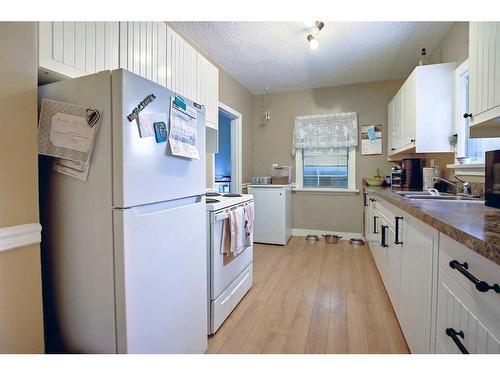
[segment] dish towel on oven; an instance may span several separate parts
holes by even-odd
[[[245,227],[247,235],[250,236],[253,232],[254,212],[254,203],[248,203],[245,207],[246,222],[246,226]]]
[[[229,212],[230,241],[230,249],[231,255],[235,256],[242,252],[246,248],[251,245],[250,238],[247,234],[246,227],[246,222],[247,224],[245,209],[242,207],[238,207],[238,208]]]

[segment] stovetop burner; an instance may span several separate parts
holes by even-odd
[[[217,199],[211,198],[207,198],[206,201],[206,203],[218,203],[221,202]]]
[[[228,193],[223,195],[225,197],[239,197],[243,196],[240,194],[232,193]]]
[[[210,197],[219,196],[222,194],[215,192],[208,192],[204,194],[206,195],[204,196]]]

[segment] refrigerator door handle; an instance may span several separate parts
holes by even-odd
[[[133,210],[139,216],[146,215],[158,212],[165,210],[169,210],[173,209],[187,206],[199,203],[203,203],[203,195],[198,195],[196,196],[186,197],[162,202],[149,204],[138,206],[122,208],[116,208],[114,209],[127,210]]]

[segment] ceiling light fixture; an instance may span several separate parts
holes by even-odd
[[[318,35],[320,31],[321,31],[324,26],[324,22],[320,21],[317,21],[314,23],[314,27],[312,29],[312,34],[314,35]]]
[[[309,34],[307,37],[307,41],[308,39],[310,49],[315,50],[318,48],[319,44],[318,40],[313,36],[315,35]]]

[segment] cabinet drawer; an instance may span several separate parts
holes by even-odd
[[[467,263],[467,271],[481,281],[488,283],[489,285],[500,284],[500,266],[481,256],[470,249],[447,236],[441,233],[440,236],[440,246],[439,265],[445,271],[459,284],[479,303],[483,304],[495,314],[500,320],[500,293],[496,293],[493,289],[486,292],[482,292],[477,289],[474,283],[465,276],[459,271],[450,266],[450,262],[455,260],[462,264]]]
[[[470,353],[485,354],[496,354],[500,353],[500,320],[484,307],[480,304],[440,267],[439,272],[438,301],[437,316],[436,339],[436,350],[440,352],[453,353],[462,353],[458,345],[462,344],[464,349]],[[455,335],[457,343],[450,337]]]

